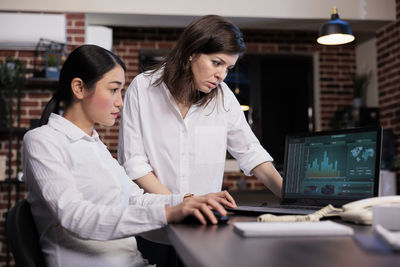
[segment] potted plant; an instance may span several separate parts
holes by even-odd
[[[59,57],[57,54],[53,54],[47,53],[46,56],[45,77],[47,78],[54,79],[58,79],[59,75]]]
[[[359,108],[364,105],[365,105],[365,99],[366,89],[369,83],[371,74],[370,72],[365,72],[363,73],[356,73],[351,76],[351,78],[353,85],[353,105],[355,108]]]
[[[26,72],[25,64],[18,59],[13,59],[7,58],[3,63],[0,68],[0,116],[0,127],[10,129],[12,129],[13,125],[13,100],[16,95],[17,99],[17,103],[19,109],[20,106],[21,90],[25,84],[26,78],[25,76]]]

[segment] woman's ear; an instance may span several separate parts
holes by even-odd
[[[196,60],[198,56],[198,54],[194,53],[189,57],[189,62],[192,62]]]
[[[197,53],[193,53],[189,58],[189,63],[194,63],[199,58],[201,54]]]
[[[85,95],[84,92],[85,88],[84,86],[84,82],[79,78],[74,78],[71,82],[71,86],[73,95],[78,99],[83,99]]]

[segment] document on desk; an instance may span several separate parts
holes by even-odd
[[[375,233],[389,245],[390,245],[393,250],[395,250],[400,251],[400,231],[392,231],[388,230],[382,226],[378,224],[374,228]]]
[[[233,223],[234,229],[235,232],[245,237],[262,237],[291,236],[348,236],[353,235],[354,231],[351,227],[330,221],[321,221],[317,222],[273,222],[269,223],[261,222],[237,222]]]

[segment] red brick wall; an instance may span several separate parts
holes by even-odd
[[[320,105],[319,107],[320,111],[321,126],[322,130],[329,129],[329,122],[335,110],[341,107],[351,104],[352,98],[352,88],[349,73],[354,72],[356,68],[355,55],[355,48],[353,44],[338,46],[323,46],[316,43],[317,34],[312,32],[280,32],[260,31],[244,31],[244,35],[247,46],[249,52],[275,53],[298,54],[306,54],[311,55],[318,52],[319,58]]]
[[[319,53],[320,72],[320,97],[321,125],[322,129],[328,129],[330,119],[337,108],[351,104],[352,98],[352,89],[349,73],[354,72],[356,67],[355,58],[355,49],[354,45],[334,46],[323,46],[316,43],[317,34],[312,32],[295,32],[252,30],[243,30],[248,53],[263,53],[308,54]],[[127,81],[130,81],[138,72],[139,49],[170,49],[174,44],[181,31],[180,29],[158,29],[124,28],[113,28],[115,52],[126,62],[128,68]]]
[[[378,75],[379,100],[380,118],[381,125],[385,128],[391,128],[396,136],[396,152],[397,164],[396,168],[397,176],[400,177],[400,0],[396,0],[396,12],[397,16],[396,21],[380,29],[377,33],[377,53]]]

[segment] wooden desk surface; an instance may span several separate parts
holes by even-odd
[[[245,266],[258,267],[256,266],[291,267],[295,266],[320,267],[356,266],[368,267],[373,266],[379,267],[394,266],[400,266],[400,252],[395,253],[390,251],[387,246],[373,235],[371,227],[349,224],[355,229],[355,235],[351,237],[290,237],[278,238],[274,237],[244,238],[234,232],[232,222],[237,221],[255,221],[256,217],[233,216],[228,225],[212,226],[176,224],[167,226],[169,240],[187,267],[198,266],[204,267]]]

